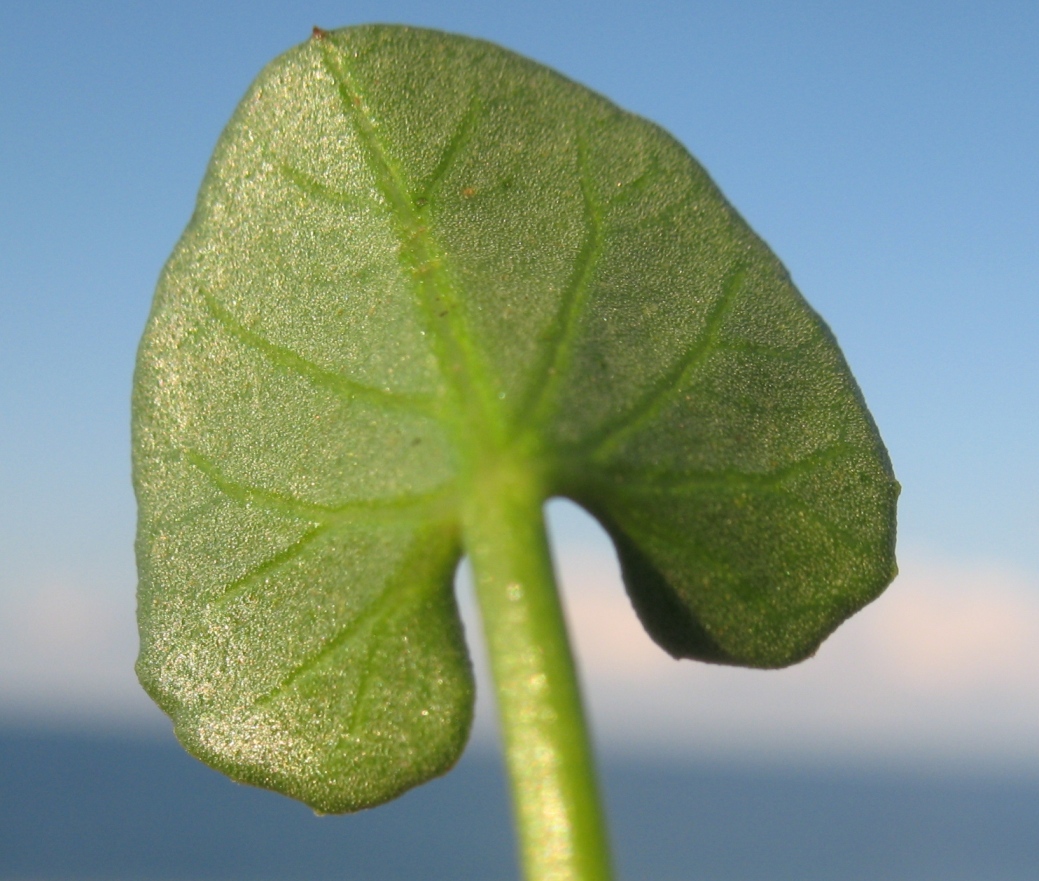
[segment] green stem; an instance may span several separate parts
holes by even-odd
[[[526,881],[608,881],[612,876],[605,825],[600,806],[588,734],[560,602],[556,588],[543,519],[541,488],[526,469],[499,464],[474,479],[464,522],[466,544],[475,575],[476,591],[486,636],[495,686],[523,867]]]

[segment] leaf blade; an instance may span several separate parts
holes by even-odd
[[[548,494],[566,494],[598,516],[615,539],[632,602],[653,638],[674,655],[755,666],[780,666],[800,659],[893,577],[896,484],[883,445],[830,331],[796,291],[783,267],[736,213],[691,156],[666,133],[553,72],[487,43],[416,29],[373,26],[318,34],[268,67],[249,92],[219,143],[191,223],[164,272],[138,359],[134,403],[135,485],[139,500],[141,679],[172,716],[188,748],[238,778],[287,791],[326,811],[372,805],[449,768],[461,753],[472,712],[472,682],[450,579],[460,554],[460,510],[486,469],[502,462]]]

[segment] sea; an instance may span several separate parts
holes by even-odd
[[[471,748],[455,770],[385,806],[350,816],[322,817],[283,797],[231,782],[186,755],[171,738],[122,738],[27,730],[0,730],[0,879],[7,881],[304,881],[518,881],[506,789],[499,758],[489,749]],[[620,881],[1035,881],[1039,878],[1039,781],[1034,777],[895,771],[792,768],[607,756],[601,770]]]

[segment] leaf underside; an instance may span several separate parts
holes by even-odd
[[[553,72],[485,42],[416,29],[373,26],[322,33],[271,63],[248,92],[217,146],[191,221],[162,275],[138,360],[134,394],[134,467],[139,506],[139,676],[193,753],[241,780],[282,790],[326,812],[378,804],[450,768],[464,746],[472,716],[473,680],[451,584],[463,546],[458,513],[480,463],[502,457],[536,474],[547,495],[566,495],[594,512],[616,541],[627,589],[646,630],[672,655],[764,668],[805,659],[842,620],[875,597],[892,578],[896,485],[880,439],[830,332],[795,290],[782,266],[739,217],[688,153],[666,133]]]

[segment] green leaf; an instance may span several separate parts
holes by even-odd
[[[832,336],[795,290],[786,272],[684,149],[665,132],[551,71],[485,42],[421,30],[375,26],[322,33],[269,64],[245,97],[217,146],[194,216],[163,273],[139,356],[134,391],[135,483],[139,501],[140,677],[192,752],[240,780],[280,789],[328,812],[377,804],[449,768],[464,747],[472,714],[472,676],[451,584],[463,546],[461,511],[488,473],[505,465],[551,495],[567,495],[592,511],[613,535],[634,607],[652,636],[673,655],[770,668],[804,659],[847,616],[875,597],[892,578],[896,485],[881,441]]]

